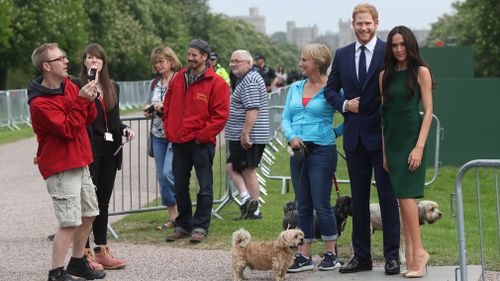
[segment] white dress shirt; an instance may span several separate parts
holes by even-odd
[[[375,47],[377,41],[377,37],[375,36],[365,45],[363,45],[367,48],[365,50],[366,64],[366,72],[368,72],[369,68],[373,55]],[[362,44],[358,41],[356,39],[355,46],[355,69],[357,77],[359,78],[359,60],[361,53],[361,48]],[[343,105],[343,112],[347,112],[346,107],[348,100],[346,100]]]

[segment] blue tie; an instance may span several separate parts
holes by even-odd
[[[361,52],[358,65],[358,79],[361,86],[365,85],[364,84],[365,79],[366,75],[366,58],[365,51],[366,47],[364,46],[360,46]]]

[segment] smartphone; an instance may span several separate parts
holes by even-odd
[[[91,68],[90,69],[88,73],[87,77],[89,81],[95,80],[97,75],[97,68],[93,68],[95,67]]]

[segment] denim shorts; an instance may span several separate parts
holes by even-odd
[[[93,217],[98,215],[99,211],[95,187],[91,179],[88,167],[85,167],[72,169],[55,174],[45,179],[48,192],[53,201],[55,214],[60,228],[71,227],[76,227],[82,224],[82,217]]]

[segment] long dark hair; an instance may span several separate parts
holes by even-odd
[[[102,60],[103,64],[102,69],[98,76],[98,80],[102,87],[106,110],[106,111],[110,112],[117,104],[117,95],[112,81],[110,78],[108,70],[108,63],[107,56],[102,46],[96,43],[90,43],[84,51],[82,55],[81,70],[79,76],[82,85],[86,85],[88,82],[87,74],[88,70],[84,62],[88,54],[96,57]]]
[[[405,48],[406,46],[408,77],[405,83],[405,87],[409,97],[414,96],[418,83],[418,70],[420,66],[425,66],[430,70],[429,66],[426,61],[423,60],[420,55],[418,43],[414,34],[407,26],[396,26],[389,32],[384,53],[384,72],[382,80],[383,86],[381,95],[385,101],[390,98],[390,83],[393,79],[397,64],[397,61],[392,52],[392,43],[394,35],[399,34],[403,37]]]

